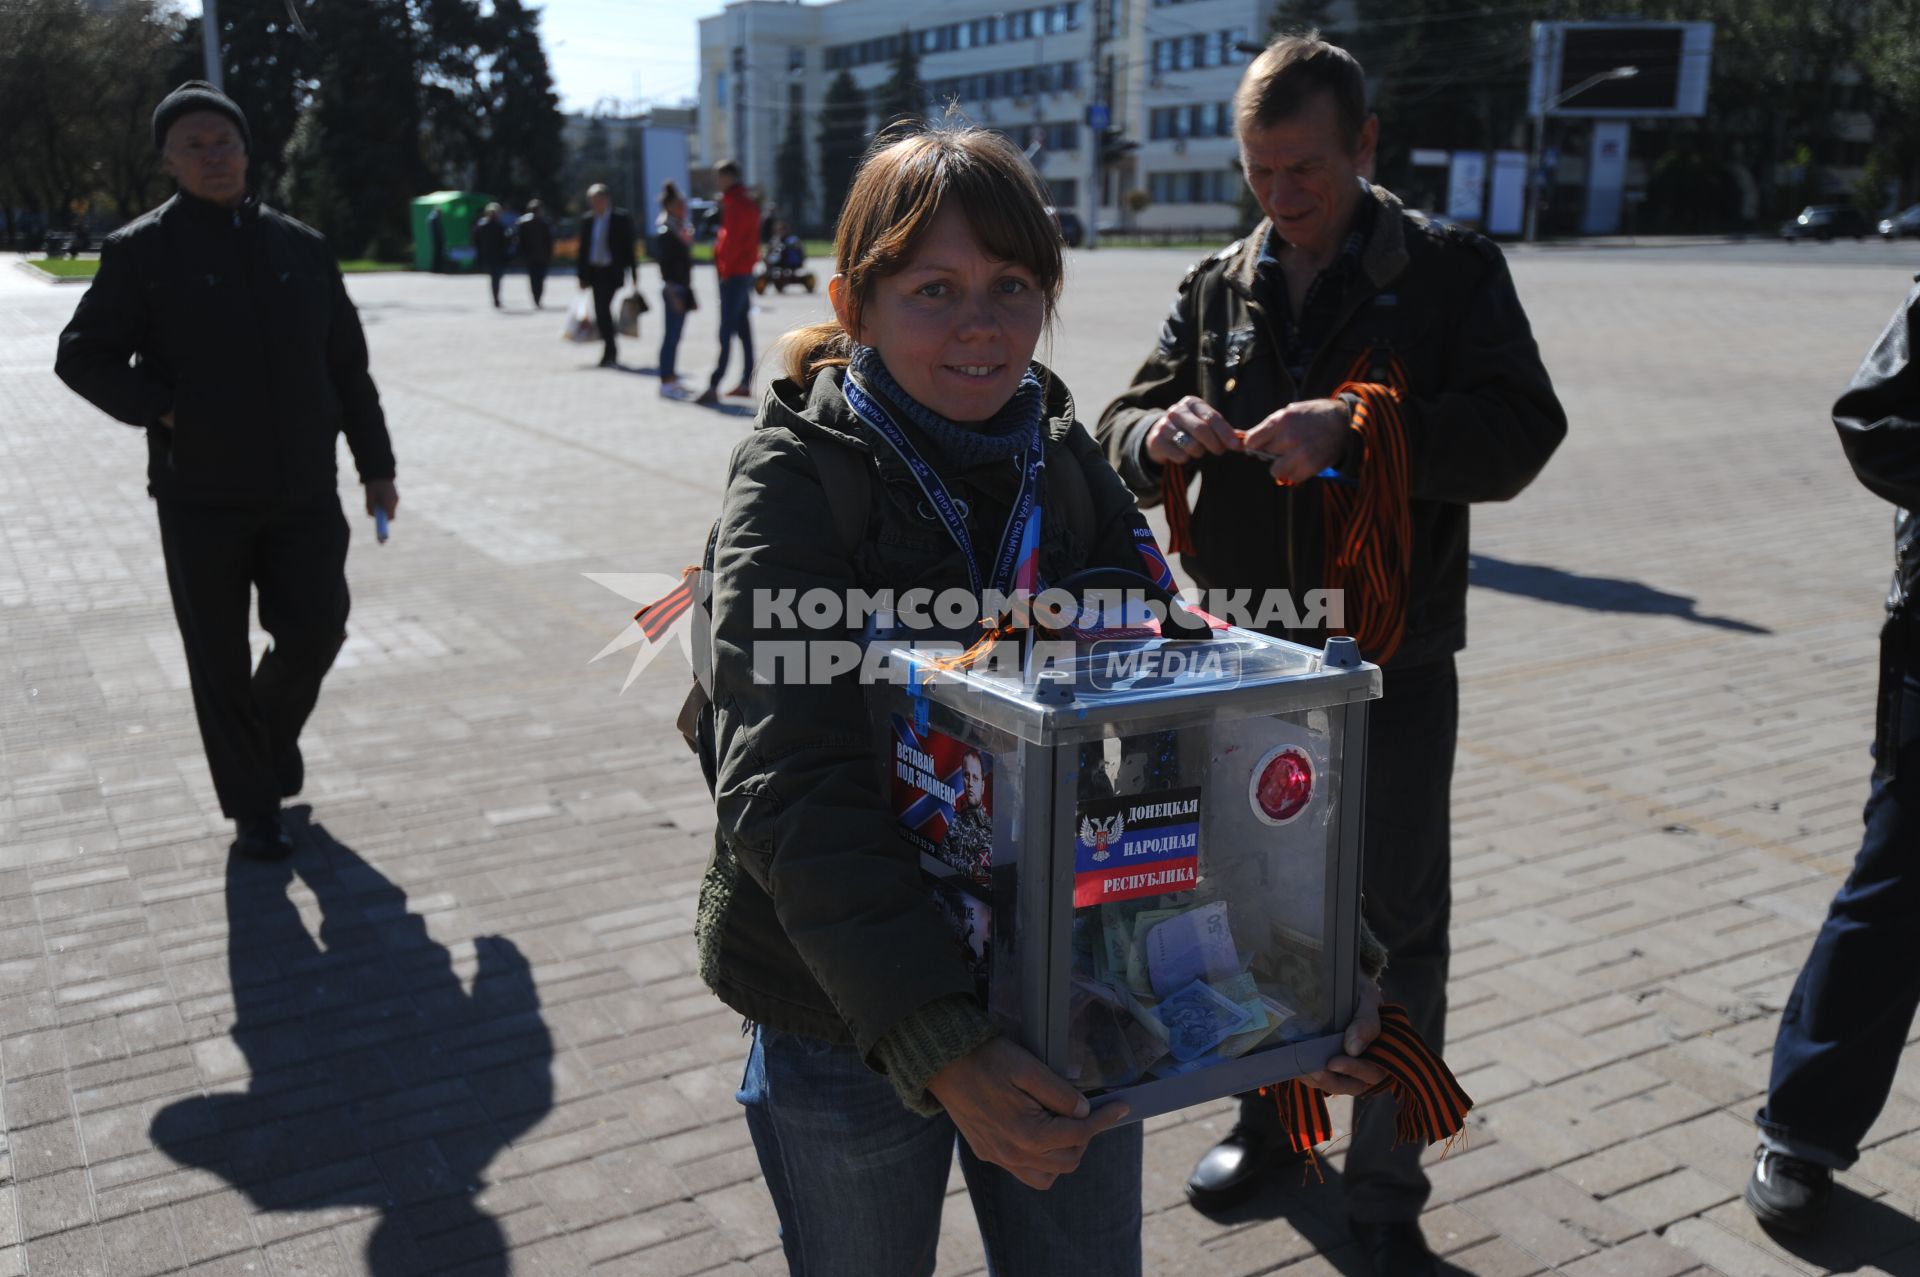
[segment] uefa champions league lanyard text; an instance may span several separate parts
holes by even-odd
[[[853,375],[842,380],[846,400],[856,414],[887,441],[908,468],[962,553],[976,599],[984,597],[977,561],[966,525],[944,483],[882,406],[866,390]],[[1036,423],[1029,442],[1020,486],[993,564],[992,589],[1004,595],[1023,584],[1037,591],[1038,581],[1017,582],[1016,575],[1034,549],[1038,539],[1029,535],[1039,514],[1038,489],[1044,465],[1044,434]]]

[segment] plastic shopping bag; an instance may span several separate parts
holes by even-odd
[[[577,343],[590,343],[599,340],[593,304],[589,294],[583,290],[569,306],[563,331],[564,339]]]

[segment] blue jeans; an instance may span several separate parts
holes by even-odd
[[[729,367],[730,340],[737,337],[742,348],[743,361],[741,384],[750,384],[754,362],[753,340],[749,321],[753,294],[751,275],[723,278],[719,283],[719,362],[710,379],[710,387],[718,389]]]
[[[663,335],[658,360],[658,375],[662,381],[674,380],[676,376],[676,362],[677,350],[686,318],[686,312],[676,310],[662,295]]]
[[[1895,746],[1890,774],[1875,778],[1865,810],[1866,831],[1851,873],[1838,892],[1786,1004],[1775,1041],[1768,1100],[1757,1116],[1763,1145],[1839,1170],[1857,1161],[1860,1143],[1885,1104],[1920,998],[1920,673],[1908,672],[1900,698],[1897,735],[1882,735]]]
[[[1079,1168],[1043,1192],[1028,1188],[1005,1170],[976,1158],[947,1116],[922,1117],[905,1110],[888,1080],[867,1068],[856,1049],[757,1027],[739,1093],[755,1148],[780,1220],[783,1246],[792,1277],[927,1277],[934,1272],[941,1211],[956,1145],[993,1277],[1049,1277],[1070,1272],[1128,1277],[1140,1275],[1142,1127],[1135,1122],[1102,1134],[1089,1145]]]

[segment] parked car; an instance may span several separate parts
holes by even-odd
[[[1881,236],[1889,240],[1895,240],[1905,237],[1920,237],[1920,204],[1916,204],[1879,222],[1877,230]]]
[[[1809,205],[1795,218],[1781,225],[1780,236],[1789,242],[1811,238],[1825,243],[1842,236],[1864,239],[1870,228],[1866,218],[1851,205]]]
[[[1059,229],[1062,240],[1069,247],[1078,247],[1083,243],[1085,236],[1084,224],[1074,211],[1050,207],[1046,210],[1053,218]]]
[[[716,238],[720,225],[720,209],[715,201],[697,198],[686,200],[686,217],[692,229],[696,242],[711,242]]]

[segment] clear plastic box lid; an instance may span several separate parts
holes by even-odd
[[[1039,745],[1071,743],[1159,724],[1170,726],[1206,718],[1228,708],[1240,714],[1287,712],[1379,698],[1382,688],[1379,667],[1359,661],[1350,640],[1335,640],[1326,652],[1237,627],[1226,627],[1207,640],[1130,637],[1075,643],[999,643],[984,662],[965,669],[942,668],[941,654],[900,647],[890,653],[896,679],[910,698],[922,697]]]

